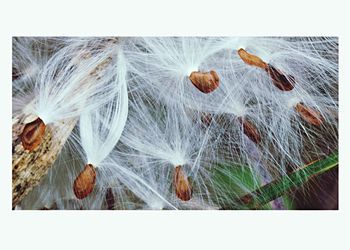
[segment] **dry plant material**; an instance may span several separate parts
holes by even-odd
[[[207,94],[213,91],[217,88],[219,87],[219,78],[218,74],[215,71],[211,70],[213,71],[203,73],[201,72],[192,72],[189,77],[189,78],[195,87],[202,92]]]
[[[20,136],[23,148],[26,150],[32,151],[34,150],[40,145],[43,138],[45,134],[46,126],[42,120],[38,117],[37,119],[25,125],[22,133]]]
[[[295,79],[293,76],[284,74],[279,70],[269,64],[268,63],[267,71],[275,86],[281,90],[284,91],[289,91],[293,89],[295,84]]]
[[[183,168],[179,165],[177,166],[176,166],[174,174],[174,184],[176,195],[177,197],[183,201],[187,201],[191,199],[192,195],[192,187],[188,179],[188,178],[182,169]]]
[[[238,54],[243,61],[249,65],[255,66],[260,68],[266,71],[275,86],[279,89],[283,91],[290,91],[294,88],[295,84],[295,79],[294,77],[290,75],[286,75],[282,72],[271,65],[265,62],[260,58],[259,57],[249,53],[243,49],[242,48],[238,50]]]
[[[320,113],[309,107],[307,107],[303,104],[302,103],[298,103],[295,107],[295,109],[301,117],[302,119],[311,124],[316,126],[320,126],[323,122]]]
[[[252,141],[256,143],[260,143],[261,139],[260,133],[259,132],[257,128],[250,122],[245,118],[239,117],[238,119],[240,123],[241,123],[243,127],[243,131],[246,136]]]
[[[249,53],[245,50],[241,48],[238,51],[238,53],[240,57],[243,61],[249,65],[258,67],[263,69],[266,70],[268,66],[267,63],[266,63],[260,58],[259,57]]]
[[[73,188],[75,196],[79,199],[82,199],[86,197],[93,191],[95,184],[96,176],[96,172],[94,166],[91,164],[87,164],[84,169],[76,178],[74,182]]]

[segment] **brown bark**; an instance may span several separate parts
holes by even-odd
[[[57,126],[48,125],[44,136],[40,145],[32,151],[24,149],[22,144],[21,137],[25,124],[31,121],[31,116],[27,114],[25,114],[13,118],[12,147],[12,204],[13,208],[36,186],[40,183],[40,181],[47,173],[50,168],[53,164],[75,125],[76,120],[73,120],[62,122]]]
[[[76,123],[77,119],[72,119],[55,123],[55,125],[50,124],[46,125],[44,133],[41,128],[39,143],[34,145],[36,147],[29,147],[27,151],[23,146],[22,140],[22,136],[25,125],[36,120],[39,117],[34,117],[24,107],[22,114],[15,117],[13,117],[12,144],[12,207],[14,208],[33,188],[39,184],[41,180],[48,172],[48,171],[55,161]],[[98,80],[103,75],[106,68],[111,62],[113,58],[109,57],[98,65],[92,72],[87,72],[88,74],[86,81],[81,82],[81,87],[86,86],[86,84],[93,84],[94,80]],[[118,42],[118,38],[108,38],[100,46],[110,46],[115,44]],[[89,57],[91,54],[87,53],[85,56]]]

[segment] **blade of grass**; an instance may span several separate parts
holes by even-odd
[[[335,153],[322,160],[318,160],[311,163],[295,171],[288,175],[284,176],[277,180],[271,182],[257,189],[251,193],[244,195],[237,201],[242,205],[241,209],[260,209],[269,202],[274,200],[279,197],[283,195],[294,188],[300,187],[305,183],[311,178],[323,173],[333,168],[338,166],[338,153]]]
[[[218,164],[213,171],[213,182],[215,183],[216,193],[216,198],[221,207],[227,207],[227,209],[238,209],[236,200],[248,192],[249,192],[258,188],[263,184],[259,177],[257,177],[249,167],[242,165]],[[272,209],[270,204],[266,204],[260,209]]]

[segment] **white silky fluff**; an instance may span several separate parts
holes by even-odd
[[[177,165],[181,165],[187,175],[191,178],[194,188],[198,189],[198,193],[203,194],[198,199],[205,203],[204,198],[208,192],[208,188],[211,184],[209,180],[203,181],[208,177],[214,145],[212,144],[211,131],[202,127],[200,121],[191,119],[190,114],[181,106],[166,106],[151,99],[134,93],[131,98],[128,122],[123,134],[121,138],[121,142],[129,147],[132,151],[125,154],[129,161],[133,161],[133,167],[142,175],[147,176],[146,180],[166,198],[181,207],[180,202],[175,196],[174,191],[171,187],[173,179],[174,170]],[[142,160],[130,160],[135,157]]]
[[[115,94],[115,89],[109,82],[114,78],[116,73],[112,64],[116,62],[117,47],[114,42],[100,38],[86,39],[78,40],[74,40],[54,54],[46,64],[36,82],[35,90],[35,106],[33,112],[38,116],[47,124],[66,119],[80,116],[84,112],[94,110],[112,99]]]
[[[82,147],[85,153],[87,163],[93,164],[95,167],[99,167],[102,162],[114,148],[118,141],[123,131],[127,119],[128,111],[128,95],[126,79],[127,73],[124,56],[122,50],[119,50],[115,70],[117,73],[115,77],[110,83],[116,90],[110,90],[114,93],[116,93],[115,97],[110,101],[101,107],[90,112],[83,113],[80,118],[80,136]],[[99,102],[95,98],[91,101]]]
[[[21,114],[23,112],[23,108],[30,103],[35,97],[33,92],[36,80],[41,70],[49,59],[54,48],[50,47],[49,39],[43,38],[17,37],[12,40],[13,47],[12,56],[13,83],[12,85],[13,99],[12,108],[14,116]]]
[[[318,158],[337,150],[338,134],[338,81],[337,38],[241,37],[234,38],[226,37],[142,37],[119,39],[117,44],[113,39],[99,38],[66,38],[56,39],[57,47],[47,60],[36,58],[44,67],[36,74],[36,85],[30,88],[36,101],[33,111],[47,123],[73,117],[80,117],[80,137],[72,136],[79,141],[70,148],[82,164],[91,163],[100,168],[95,190],[91,195],[82,201],[76,201],[70,187],[79,170],[68,164],[72,157],[67,155],[55,164],[56,170],[52,170],[42,185],[36,189],[38,197],[24,201],[25,208],[38,208],[44,203],[60,203],[59,209],[72,208],[97,209],[103,206],[104,196],[107,188],[111,189],[116,198],[116,209],[218,209],[223,199],[234,206],[232,199],[242,194],[231,191],[227,196],[228,187],[222,186],[215,176],[216,171],[220,171],[242,190],[247,192]],[[284,92],[275,87],[265,71],[242,61],[237,52],[241,48],[259,57],[284,73],[295,77],[296,85],[292,91]],[[194,188],[192,200],[184,203],[175,196],[172,184],[175,165],[182,165]],[[195,88],[189,79],[190,73],[194,71],[207,72],[214,69],[220,77],[220,86],[214,91],[206,95]],[[320,113],[324,122],[319,128],[305,122],[295,110],[295,105],[300,102]],[[244,133],[239,117],[247,118],[258,130],[262,138],[259,144],[252,142]],[[246,167],[253,175],[255,185],[248,187],[238,176],[231,176],[229,170],[235,170]],[[211,123],[202,122],[205,116],[211,116]],[[98,66],[106,60],[110,62],[106,68]],[[88,75],[99,67],[98,75]],[[52,192],[44,194],[49,185]],[[40,205],[33,206],[33,199]],[[25,46],[28,56],[31,50]],[[223,165],[231,167],[220,169]],[[56,186],[60,192],[54,191]]]

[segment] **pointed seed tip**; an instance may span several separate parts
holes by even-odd
[[[37,119],[25,125],[22,133],[20,136],[23,148],[30,151],[30,152],[34,150],[40,145],[45,134],[46,126],[42,120],[38,117]]]
[[[267,66],[267,63],[266,63],[259,57],[255,55],[249,53],[245,50],[242,48],[240,48],[237,52],[240,57],[245,63],[249,65],[258,67],[266,70]]]
[[[320,112],[317,111],[311,108],[306,106],[302,103],[298,103],[295,107],[295,109],[302,119],[312,125],[317,126],[321,126],[323,123]]]
[[[243,127],[243,131],[246,136],[252,141],[257,144],[261,142],[261,138],[260,134],[258,130],[253,123],[252,123],[245,118],[239,117],[238,121],[239,120]]]
[[[95,185],[96,177],[96,172],[94,166],[91,164],[86,164],[85,167],[79,174],[76,178],[73,185],[73,189],[75,196],[79,199],[83,199],[87,197],[93,190]]]
[[[174,176],[174,184],[176,196],[181,200],[184,201],[188,201],[191,199],[192,195],[192,187],[189,181],[187,176],[180,165],[179,165],[175,167]]]

